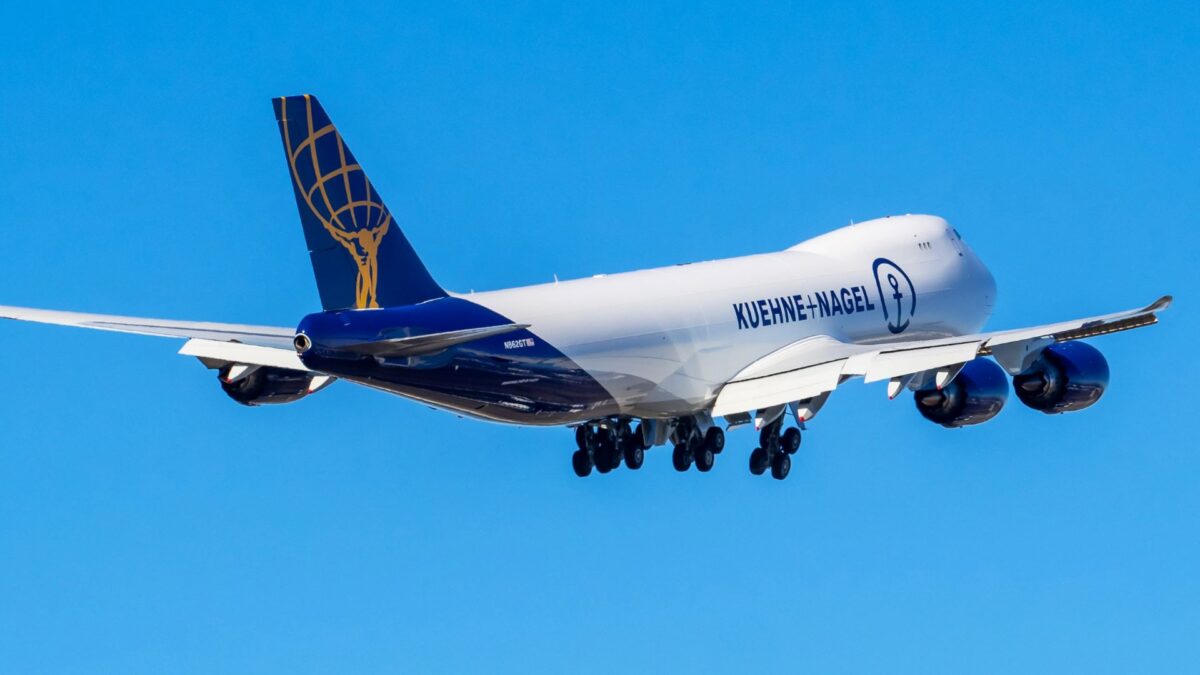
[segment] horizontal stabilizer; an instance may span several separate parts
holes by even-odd
[[[179,350],[179,354],[196,357],[206,364],[215,367],[226,364],[240,364],[271,367],[304,372],[310,371],[300,360],[294,349],[286,349],[233,342],[226,342],[192,338]]]

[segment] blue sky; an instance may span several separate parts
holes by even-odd
[[[343,384],[292,406],[246,410],[223,397],[213,376],[169,341],[6,323],[0,327],[5,382],[0,401],[0,672],[256,672],[1165,672],[1193,670],[1200,657],[1200,461],[1193,435],[1200,160],[1200,11],[1194,3],[1064,4],[1023,8],[1001,3],[812,7],[735,3],[636,3],[397,6],[296,2],[203,8],[134,2],[120,8],[51,3],[8,8],[0,28],[0,303],[150,316],[291,325],[318,304],[268,98],[307,91],[319,95],[435,276],[452,290],[486,289],[777,249],[853,220],[912,211],[948,217],[995,272],[1001,293],[991,327],[1012,327],[1139,306],[1169,291],[1178,299],[1159,327],[1095,340],[1113,367],[1112,388],[1093,410],[1052,418],[1012,405],[988,425],[951,432],[922,421],[906,398],[888,403],[881,385],[842,388],[814,423],[785,483],[748,475],[749,431],[733,432],[712,474],[675,474],[666,451],[649,452],[644,470],[578,480],[569,469],[570,433],[486,425]]]

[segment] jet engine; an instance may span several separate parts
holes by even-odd
[[[931,387],[918,389],[914,396],[917,408],[924,418],[948,428],[958,428],[986,422],[998,414],[1007,400],[1008,392],[1007,376],[1001,367],[988,358],[977,358],[965,364],[957,375],[941,389]]]
[[[311,393],[314,376],[310,373],[273,367],[250,367],[231,365],[220,368],[219,375],[222,389],[234,400],[244,405],[251,406],[288,403],[296,401]],[[244,370],[230,380],[231,374],[235,373],[234,368],[240,368]]]
[[[1014,388],[1019,399],[1029,407],[1047,414],[1054,414],[1082,410],[1097,402],[1107,387],[1109,379],[1109,368],[1105,358],[1095,347],[1081,341],[1068,341],[1047,346],[1028,368],[1013,378]]]

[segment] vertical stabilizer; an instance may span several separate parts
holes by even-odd
[[[324,310],[400,306],[446,296],[446,292],[434,281],[317,99],[309,94],[273,99],[275,116],[278,121],[292,183],[322,303]]]

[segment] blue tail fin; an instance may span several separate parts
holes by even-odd
[[[308,95],[272,99],[280,129],[292,182],[322,304],[325,310],[400,306],[448,295],[432,278],[316,98]]]

